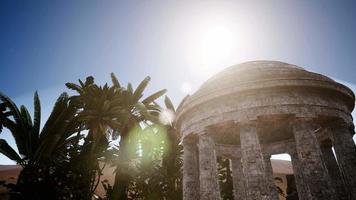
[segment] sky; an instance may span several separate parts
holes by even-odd
[[[19,104],[24,104],[32,109],[32,94],[37,90],[40,94],[43,110],[42,123],[46,119],[55,100],[61,92],[68,91],[63,84],[67,82],[74,82],[92,74],[99,83],[110,82],[110,72],[114,72],[123,83],[132,82],[135,86],[147,75],[151,76],[152,80],[147,90],[148,94],[164,88],[168,89],[168,94],[176,104],[188,93],[192,93],[213,74],[231,65],[253,60],[277,60],[297,65],[309,70],[329,76],[347,85],[355,91],[356,87],[355,73],[356,69],[356,1],[315,0],[295,1],[290,0],[242,1],[123,1],[66,0],[38,1],[1,0],[0,5],[0,90],[9,96]],[[9,164],[14,163],[0,155],[0,164]],[[0,137],[11,140],[9,133],[4,131]]]

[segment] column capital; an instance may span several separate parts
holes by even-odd
[[[240,133],[241,131],[250,132],[252,131],[255,132],[258,126],[258,122],[256,121],[246,121],[244,122],[240,122],[236,123],[238,130],[239,128]]]
[[[307,117],[309,118],[293,118],[295,119],[290,121],[290,126],[293,130],[294,134],[296,134],[306,132],[312,133],[314,136],[321,128],[320,124],[313,118]]]

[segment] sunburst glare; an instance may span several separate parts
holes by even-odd
[[[180,88],[180,91],[184,94],[186,95],[191,93],[192,89],[192,87],[190,83],[188,82],[183,82]]]
[[[175,115],[173,111],[169,109],[163,109],[159,115],[159,120],[162,124],[167,125],[172,124],[173,120],[174,122],[175,116]]]
[[[194,74],[198,74],[203,76],[208,77],[212,75],[221,70],[219,67],[223,66],[236,50],[236,42],[235,37],[232,31],[227,26],[221,25],[215,25],[213,24],[208,26],[202,27],[195,32],[195,39],[194,43],[196,44],[192,50],[192,60],[194,64],[193,71]]]

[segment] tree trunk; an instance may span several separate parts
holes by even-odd
[[[123,170],[119,168],[123,166],[117,166],[115,177],[114,185],[113,187],[112,200],[125,200],[129,197],[127,197],[127,192],[130,181],[130,177],[127,170]],[[122,137],[119,144],[119,164],[124,165],[128,164],[129,160],[129,158],[127,148],[127,137]]]

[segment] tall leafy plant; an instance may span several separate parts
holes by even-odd
[[[115,181],[113,186],[111,195],[113,199],[127,199],[128,186],[130,182],[130,175],[127,170],[131,159],[128,150],[130,146],[128,137],[131,130],[142,123],[148,123],[157,121],[157,117],[160,110],[158,105],[153,102],[167,91],[161,90],[151,95],[144,99],[142,99],[144,91],[150,81],[150,77],[146,77],[135,90],[129,82],[126,88],[121,85],[116,77],[112,72],[111,76],[112,80],[112,87],[107,84],[100,86],[94,83],[94,78],[89,76],[85,82],[79,80],[79,84],[69,83],[66,84],[68,88],[75,90],[78,94],[72,98],[76,103],[79,110],[78,120],[84,123],[89,132],[85,142],[91,144],[91,151],[95,153],[95,148],[97,148],[100,141],[107,140],[109,135],[115,138],[119,137],[120,139],[116,162],[114,163],[116,167],[115,176]]]
[[[11,99],[0,92],[1,107],[0,118],[0,125],[1,129],[6,128],[10,131],[16,143],[17,151],[10,146],[5,139],[0,139],[0,152],[16,162],[23,167],[18,179],[17,183],[12,189],[16,194],[12,199],[54,199],[60,197],[75,197],[78,199],[86,199],[83,194],[89,196],[91,195],[86,188],[90,188],[83,179],[78,179],[77,175],[83,175],[82,170],[78,170],[72,165],[67,165],[73,161],[72,156],[78,153],[78,144],[80,137],[81,127],[75,119],[77,110],[70,100],[68,95],[64,93],[59,96],[47,121],[41,131],[40,127],[41,109],[40,102],[37,91],[34,96],[34,119],[32,120],[31,116],[25,106],[18,107]],[[77,190],[76,195],[73,189],[80,184],[81,190]]]

